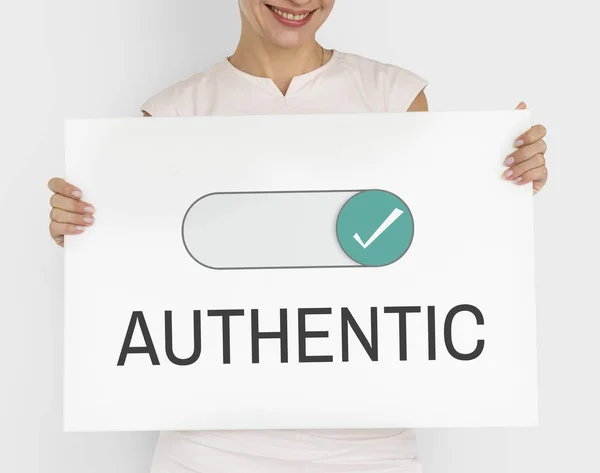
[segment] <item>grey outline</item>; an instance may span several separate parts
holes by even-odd
[[[363,190],[348,199],[344,204],[338,213],[336,220],[336,238],[341,249],[352,261],[354,261],[363,267],[379,268],[388,266],[400,260],[408,251],[412,245],[414,239],[415,227],[414,217],[410,208],[403,199],[393,192],[382,189],[369,189],[367,190]],[[353,199],[359,195],[366,192],[370,192],[375,191],[384,192],[392,195],[402,202],[408,211],[413,222],[412,234],[408,245],[405,251],[394,260],[386,264],[378,265],[368,265],[358,262],[346,252],[339,239],[337,228],[340,216],[345,206]]]
[[[193,206],[201,200],[210,196],[217,195],[246,194],[279,194],[302,193],[341,193],[354,192],[357,194],[350,197],[343,205],[336,218],[336,223],[334,229],[339,245],[339,239],[337,235],[337,222],[339,218],[339,214],[346,204],[357,195],[367,191],[378,190],[392,194],[402,201],[406,206],[412,216],[410,209],[403,199],[393,193],[383,189],[338,189],[334,190],[296,190],[292,191],[288,190],[276,191],[236,191],[214,192],[204,195],[196,200],[189,206],[184,215],[181,226],[181,236],[184,247],[189,256],[200,265],[210,269],[219,271],[234,270],[255,270],[278,269],[324,269],[347,268],[377,268],[386,266],[388,265],[375,266],[362,264],[357,262],[347,254],[341,245],[340,246],[345,255],[358,265],[313,266],[280,266],[258,267],[240,267],[218,268],[207,265],[196,259],[189,249],[186,243],[184,234],[185,222],[188,214]],[[414,216],[413,219],[413,235],[407,249],[399,258],[388,264],[392,264],[399,260],[408,250],[412,244],[414,236]]]

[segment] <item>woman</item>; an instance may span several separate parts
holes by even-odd
[[[241,114],[336,113],[428,111],[424,89],[428,82],[410,71],[354,55],[322,48],[315,40],[315,34],[329,16],[336,0],[239,0],[242,22],[240,41],[233,55],[208,69],[161,91],[143,104],[141,110],[144,116],[180,116]],[[398,430],[165,432],[159,437],[152,468],[153,473],[297,472],[308,473],[375,472],[421,473],[414,430],[409,429]],[[59,178],[53,178],[48,184],[53,193],[50,232],[57,245],[63,245],[64,235],[78,234],[94,223],[93,206],[83,201],[81,190]],[[540,191],[546,181],[544,127],[538,125],[525,132],[515,143],[516,151],[506,158],[505,178],[519,184],[533,183],[534,192]]]

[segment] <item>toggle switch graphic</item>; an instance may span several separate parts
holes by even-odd
[[[221,192],[204,195],[191,204],[183,219],[182,238],[186,250],[195,261],[208,268],[218,270],[316,268],[353,268],[386,266],[400,259],[411,246],[414,234],[414,222],[412,214],[405,202],[392,192],[376,189],[356,190]]]

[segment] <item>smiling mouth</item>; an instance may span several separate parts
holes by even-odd
[[[300,12],[295,12],[283,11],[276,7],[271,5],[265,5],[276,15],[282,19],[288,22],[302,23],[304,22],[317,10]]]

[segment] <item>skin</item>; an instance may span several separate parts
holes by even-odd
[[[229,60],[237,68],[252,75],[271,78],[284,96],[293,77],[315,70],[332,57],[332,51],[324,50],[315,39],[315,34],[328,18],[334,6],[335,0],[239,0],[241,19],[241,33],[238,46]],[[57,245],[64,246],[64,236],[80,234],[88,227],[94,224],[94,208],[92,204],[84,200],[82,190],[61,178],[55,177],[48,182],[48,188],[52,191],[49,233]],[[548,173],[545,160],[546,144],[543,138],[547,135],[544,125],[535,125],[516,139],[514,146],[515,151],[506,157],[504,178],[518,185],[532,183],[533,193],[538,193],[546,183]],[[287,12],[314,11],[311,21],[300,28],[286,26],[275,19],[267,3]],[[411,112],[428,112],[428,102],[425,94],[422,90],[407,110]],[[526,106],[522,101],[516,108],[525,110]],[[143,116],[150,117],[145,111]]]

